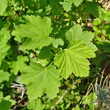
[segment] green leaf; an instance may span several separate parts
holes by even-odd
[[[3,59],[0,67],[0,71],[1,70],[7,71],[9,67],[9,63],[6,61],[4,60]]]
[[[1,61],[7,54],[7,52],[10,46],[8,45],[7,44],[8,40],[10,39],[10,35],[8,31],[4,28],[0,31],[0,63],[1,65]]]
[[[60,2],[61,5],[63,5],[64,10],[67,12],[71,10],[71,9],[73,2],[75,6],[78,7],[80,5],[83,0],[64,0],[64,2]]]
[[[53,38],[53,42],[52,43],[53,47],[58,48],[59,45],[63,46],[64,45],[64,41],[60,38],[54,39],[56,38]]]
[[[3,94],[0,90],[0,103],[3,97]]]
[[[3,35],[5,38],[7,42],[10,38],[11,38],[10,33],[6,28],[2,28],[0,32],[0,35]]]
[[[3,97],[3,95],[1,91],[0,94],[0,110],[10,110],[10,107],[14,105],[15,103],[15,101],[11,99],[11,96],[9,96]]]
[[[63,78],[67,79],[72,72],[73,72],[75,76],[79,76],[81,77],[85,76],[84,77],[89,75],[89,66],[90,64],[88,60],[86,59],[89,58],[93,58],[95,57],[95,53],[92,50],[92,49],[85,45],[82,41],[78,40],[74,40],[76,41],[72,41],[68,47],[67,49],[60,51],[57,55],[56,53],[55,60],[55,65],[57,65],[59,70],[61,73],[63,77]]]
[[[46,6],[47,4],[48,6],[47,1],[48,0],[41,0],[39,1],[40,3],[40,8],[45,8]]]
[[[4,81],[8,81],[10,76],[11,75],[7,72],[3,72],[3,70],[0,70],[0,83]]]
[[[93,40],[94,36],[94,34],[90,32],[86,31],[82,31],[82,29],[80,25],[76,25],[74,26],[69,30],[67,31],[65,35],[67,40],[71,42],[71,41],[76,40],[82,40],[83,42],[84,43],[89,47],[95,51],[97,50],[97,48],[91,41]]]
[[[34,100],[30,101],[27,106],[27,108],[33,110],[31,109],[36,110],[43,110],[45,105],[44,105],[40,99],[36,100],[38,101]]]
[[[67,0],[63,2],[60,2],[61,5],[63,5],[63,7],[66,12],[70,11],[73,3],[73,0]]]
[[[8,102],[11,102],[11,106],[13,106],[16,102],[13,100],[12,100],[10,95],[7,96],[2,99]]]
[[[44,47],[41,49],[38,57],[41,59],[50,59],[52,56],[51,51],[51,47],[53,46],[50,46],[46,47],[48,46]]]
[[[94,110],[95,106],[95,103],[93,103],[96,98],[96,93],[94,92],[95,93],[91,93],[88,95],[87,96],[83,102],[81,103],[84,104],[89,104],[90,110]],[[90,104],[90,102],[91,102],[91,103]]]
[[[99,49],[106,53],[110,53],[110,41],[108,40],[103,41],[105,42],[99,43],[100,42],[96,43],[96,44],[98,48]]]
[[[17,79],[17,76],[13,74],[12,73],[8,81],[4,83],[6,84],[5,85],[9,88],[13,82],[14,81]]]
[[[107,36],[109,39],[110,41],[110,31],[109,31],[110,29],[110,25],[108,25],[104,26],[104,27],[106,31]]]
[[[49,61],[45,59],[40,59],[36,62],[39,63],[44,67],[49,64]]]
[[[81,4],[83,0],[73,0],[75,6],[79,6]]]
[[[6,23],[6,19],[5,22],[1,17],[0,20],[0,30],[3,28]]]
[[[76,107],[74,108],[71,109],[73,110],[81,110],[79,106],[80,105],[76,105]]]
[[[94,15],[94,17],[99,17],[99,5],[95,3],[89,2],[88,2],[86,6],[86,11],[89,15],[90,13]]]
[[[20,47],[19,45],[19,50],[26,54],[29,54],[29,51],[27,50],[21,45]]]
[[[0,15],[2,15],[5,11],[7,7],[8,3],[7,0],[0,0]]]
[[[85,0],[91,2],[94,0]]]
[[[25,38],[28,38],[24,41],[23,45],[25,49],[34,49],[38,48],[41,49],[42,47],[50,45],[52,41],[52,39],[53,38],[49,37],[49,33],[50,34],[52,30],[51,25],[51,19],[47,17],[44,17],[43,19],[39,16],[35,17],[37,16],[27,16],[29,15],[25,16],[26,20],[27,20],[26,24],[22,24],[14,30],[12,34],[17,37],[20,36],[23,38],[27,37]]]
[[[80,35],[82,34],[82,30],[81,26],[77,24],[78,25],[76,25],[71,28],[69,28],[71,29],[67,31],[65,35],[67,40],[70,41],[74,40],[79,39],[83,36]],[[78,38],[77,39],[77,37],[78,37]]]
[[[53,65],[52,67],[52,65],[46,68],[43,67],[39,64],[35,63],[31,63],[30,66],[26,67],[24,70],[24,71],[20,77],[20,82],[26,84],[27,86],[27,93],[28,95],[30,100],[32,100],[37,99],[37,98],[42,96],[43,93],[46,93],[50,98],[54,98],[57,94],[59,90],[58,87],[60,86],[59,77],[60,74],[59,73],[55,68]]]
[[[3,89],[4,85],[5,84],[0,84],[0,90]]]
[[[26,63],[24,63],[29,61],[30,60],[26,57],[28,56],[18,56],[17,59],[17,61],[15,61],[11,62],[10,68],[12,68],[11,72],[15,74],[16,76],[19,71],[20,71],[21,73],[26,65]]]
[[[93,21],[93,25],[100,25],[101,23],[102,22],[100,18],[98,18]]]

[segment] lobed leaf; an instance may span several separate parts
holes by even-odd
[[[73,0],[75,6],[79,6],[83,1],[84,0]]]
[[[11,75],[7,72],[3,72],[3,70],[0,70],[0,83],[4,81],[8,81],[10,76]]]
[[[51,44],[52,40],[51,36],[50,38],[49,36],[52,30],[51,25],[51,19],[47,17],[44,17],[43,19],[39,16],[35,17],[37,16],[27,16],[29,15],[25,16],[26,21],[27,19],[26,24],[22,24],[14,30],[12,34],[17,37],[19,37],[19,36],[23,38],[27,37],[25,38],[28,38],[24,41],[23,45],[25,49],[34,49],[39,48],[39,49],[45,46],[47,46]]]
[[[77,7],[81,4],[83,0],[64,0],[64,2],[60,2],[61,5],[63,5],[63,7],[66,12],[70,11],[73,3],[75,3],[73,4]]]
[[[52,43],[53,47],[58,48],[59,45],[63,46],[64,45],[64,41],[60,38],[55,38],[57,39],[53,38],[53,42]]]
[[[75,40],[73,40],[70,44],[67,49],[61,51],[57,54],[56,55],[54,61],[55,59],[55,65],[57,65],[59,70],[61,73],[63,77],[63,78],[67,79],[71,73],[74,73],[75,77],[76,76],[84,77],[89,75],[89,64],[90,64],[88,60],[86,59],[89,58],[93,58],[95,57],[95,53],[92,50],[92,49],[85,45],[82,41],[78,40],[73,41]]]
[[[10,107],[14,105],[15,103],[15,101],[11,99],[11,96],[9,96],[3,97],[3,94],[0,90],[0,110],[10,110]]]
[[[59,90],[58,87],[60,86],[59,77],[60,74],[59,73],[55,68],[53,65],[52,67],[52,65],[46,68],[45,68],[39,64],[35,63],[31,63],[30,66],[26,67],[20,78],[20,82],[26,84],[27,86],[27,94],[29,95],[29,99],[31,100],[38,99],[36,98],[41,97],[43,93],[46,93],[50,98],[54,98],[57,94]]]
[[[11,72],[15,74],[16,76],[19,71],[20,71],[21,73],[26,65],[26,63],[24,63],[29,61],[30,60],[26,57],[28,56],[18,56],[17,59],[17,61],[15,61],[11,62],[10,68],[11,67],[12,68]]]
[[[65,35],[67,40],[70,42],[74,40],[82,40],[83,42],[84,43],[89,47],[92,49],[94,50],[92,51],[96,51],[97,49],[97,47],[92,43],[93,37],[94,39],[94,34],[90,32],[86,31],[82,31],[82,30],[81,26],[77,24],[78,25],[76,25],[71,28],[69,28],[71,29],[67,31]]]

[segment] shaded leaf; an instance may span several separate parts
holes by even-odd
[[[46,47],[48,46],[44,47],[40,50],[39,57],[41,59],[47,59],[48,57],[48,59],[52,57],[52,55],[50,51],[51,51],[51,46]]]
[[[15,103],[15,101],[11,99],[11,96],[9,96],[3,97],[2,92],[0,92],[0,110],[10,110],[10,107],[14,105]]]
[[[88,2],[86,6],[86,11],[89,15],[90,13],[94,15],[94,17],[99,17],[99,5],[95,3],[89,2]]]

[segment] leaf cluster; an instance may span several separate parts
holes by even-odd
[[[99,74],[101,62],[110,58],[105,54],[110,52],[108,47],[110,43],[109,22],[110,22],[109,18],[110,14],[107,10],[103,9],[97,0],[33,0],[28,1],[26,0],[1,0],[0,3],[0,61],[0,109],[6,110],[13,109],[23,109],[21,110],[29,109],[40,110],[55,109],[53,108],[65,110],[63,109],[71,109],[73,110],[82,108],[82,106],[78,107],[79,102],[85,93],[88,85],[88,83],[85,87],[86,80],[89,84],[89,80],[91,81]],[[93,25],[91,27],[87,27],[88,21]],[[22,103],[22,101],[27,102],[25,106]],[[83,86],[80,85],[82,81]],[[83,102],[82,105],[86,103],[87,102]],[[97,60],[99,57],[99,63]],[[3,106],[5,103],[7,106]],[[19,84],[21,87],[20,89]],[[19,95],[20,99],[18,97]]]

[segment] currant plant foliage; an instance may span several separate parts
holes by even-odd
[[[11,72],[15,74],[16,76],[19,71],[22,72],[26,65],[26,63],[24,63],[29,61],[27,57],[28,56],[18,56],[17,59],[17,61],[12,61],[10,65],[10,68],[12,68]],[[21,67],[22,67],[22,68],[21,69]]]
[[[82,77],[88,77],[90,73],[90,64],[91,66],[90,59],[97,57],[95,53],[98,49],[94,42],[94,36],[93,30],[86,27],[86,25],[83,25],[83,22],[87,22],[87,18],[83,16],[85,16],[94,18],[99,16],[99,10],[98,3],[91,0],[30,0],[32,1],[23,0],[19,1],[15,0],[0,0],[0,24],[1,22],[0,29],[0,110],[9,110],[14,104],[17,108],[18,101],[15,105],[16,95],[11,95],[9,94],[16,94],[13,91],[17,89],[12,89],[11,83],[20,85],[19,84],[23,85],[22,87],[26,88],[25,94],[21,93],[21,94],[26,96],[29,102],[25,109],[30,109],[38,110],[49,109],[56,104],[55,101],[59,99],[66,90],[66,86],[69,86],[65,82],[71,79],[74,83],[74,77],[76,81],[76,79]],[[7,90],[7,93],[3,92]],[[8,106],[2,106],[6,104]],[[84,13],[81,12],[83,9]],[[64,91],[62,89],[64,86]],[[62,102],[64,103],[64,99]],[[80,20],[80,22],[77,21]],[[53,101],[53,103],[50,102]],[[56,109],[62,109],[58,108]],[[62,108],[63,109],[67,108]]]
[[[20,27],[18,27],[14,32],[13,30],[13,35],[22,37],[22,38],[26,37],[27,39],[24,41],[23,46],[25,49],[31,49],[42,48],[42,47],[50,45],[52,41],[52,39],[53,38],[49,37],[49,33],[50,34],[52,30],[51,25],[51,19],[47,17],[44,17],[43,20],[40,16],[34,17],[36,16],[27,16],[24,18],[28,21],[26,22],[28,23],[20,25]]]
[[[75,76],[81,76],[79,77],[88,76],[89,74],[89,66],[90,64],[88,60],[86,59],[89,58],[94,58],[95,56],[95,55],[91,48],[87,47],[86,45],[82,43],[83,42],[79,40],[75,40],[71,42],[67,48],[68,49],[65,49],[61,51],[57,54],[56,53],[55,59],[55,63],[58,67],[62,75],[66,80],[72,72],[73,74],[74,72]]]
[[[58,87],[60,86],[59,75],[60,75],[58,71],[56,70],[54,66],[51,65],[46,68],[42,67],[42,65],[34,63],[31,63],[29,67],[26,67],[21,77],[20,78],[20,82],[25,83],[27,86],[27,92],[29,96],[29,98],[30,100],[37,99],[37,98],[42,96],[43,93],[45,93],[51,98],[55,97],[59,90]]]
[[[37,97],[41,97],[45,92],[50,98],[54,98],[58,92],[58,88],[60,85],[59,80],[60,76],[56,68],[57,66],[58,68],[58,69],[63,78],[67,79],[73,72],[75,76],[84,77],[89,75],[89,66],[90,64],[87,58],[94,58],[95,56],[94,50],[95,52],[96,50],[96,48],[91,41],[93,38],[93,34],[88,32],[82,32],[81,26],[77,25],[76,26],[72,28],[68,31],[66,33],[66,39],[70,41],[70,43],[68,47],[63,50],[59,51],[55,56],[54,62],[55,65],[51,65],[46,67],[46,69],[43,68],[40,64],[32,63],[31,63],[29,67],[28,65],[22,74],[20,78],[20,82],[26,84],[27,86],[27,93],[29,97],[30,100],[33,100],[39,98]],[[26,24],[22,24],[13,31],[13,35],[23,37],[23,38],[26,37],[22,44],[25,49],[41,49],[42,47],[50,45],[55,38],[53,40],[50,36],[49,38],[49,34],[51,34],[52,30],[51,25],[51,21],[49,17],[47,17],[41,18],[40,16],[34,17],[36,16],[26,16],[27,23]],[[90,38],[88,38],[88,35],[90,35]],[[15,74],[17,73],[15,70]]]
[[[0,15],[2,15],[5,11],[7,7],[8,3],[8,1],[6,0],[1,0],[0,3]]]
[[[0,46],[1,44],[0,49],[0,63],[1,65],[1,61],[4,57],[5,59],[6,54],[7,56],[7,51],[8,51],[10,47],[7,43],[10,38],[10,35],[8,31],[4,28],[0,31]]]
[[[70,42],[74,40],[82,40],[83,42],[84,43],[94,51],[98,50],[96,49],[98,48],[94,45],[92,41],[94,37],[94,34],[90,32],[86,31],[82,31],[82,29],[80,25],[76,25],[74,26],[65,33],[66,39]]]
[[[9,110],[11,106],[13,106],[16,102],[10,98],[12,97],[10,96],[3,97],[3,94],[4,93],[0,92],[0,109]],[[4,107],[4,105],[5,105],[5,106]]]

